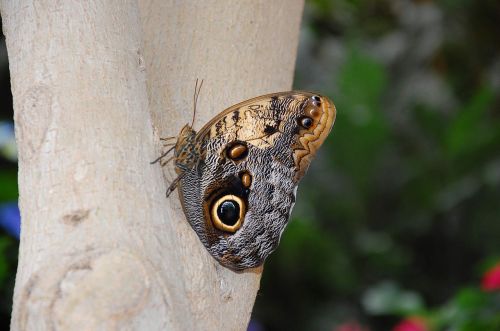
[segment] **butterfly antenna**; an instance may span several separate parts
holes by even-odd
[[[191,127],[193,127],[196,115],[197,103],[200,92],[203,84],[204,80],[201,80],[199,87],[198,84],[198,79],[196,79],[194,95],[193,96],[194,107],[193,116],[192,120]]]

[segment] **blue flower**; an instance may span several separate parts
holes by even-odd
[[[18,239],[19,239],[20,235],[20,213],[17,202],[10,202],[6,203],[0,204],[0,226],[9,234]]]

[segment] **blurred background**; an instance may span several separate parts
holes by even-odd
[[[296,71],[295,88],[321,92],[332,98],[338,109],[337,121],[332,132],[301,185],[292,218],[278,249],[267,262],[249,329],[253,331],[297,330],[368,331],[383,330],[406,331],[447,330],[500,330],[500,1],[494,0],[306,0]],[[13,114],[5,42],[1,39],[0,48],[0,329],[8,329],[17,258],[19,213],[17,207],[17,161],[12,118]]]

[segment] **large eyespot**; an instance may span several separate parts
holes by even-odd
[[[234,195],[229,194],[223,196],[215,201],[211,208],[211,215],[212,221],[215,227],[220,230],[233,233],[237,231],[242,225],[242,224],[246,210],[246,205],[244,201],[239,197]]]

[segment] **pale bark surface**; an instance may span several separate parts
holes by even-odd
[[[12,330],[245,330],[259,285],[261,269],[237,273],[220,266],[205,250],[185,220],[176,192],[167,200],[164,194],[168,183],[175,176],[172,166],[163,169],[149,164],[160,152],[159,136],[174,136],[192,117],[192,96],[195,78],[206,79],[198,105],[196,128],[231,104],[261,94],[288,89],[291,85],[303,0],[252,1],[166,1],[158,0],[128,1],[55,1],[1,0],[1,12],[9,56],[19,155],[19,177],[22,232],[12,320]]]

